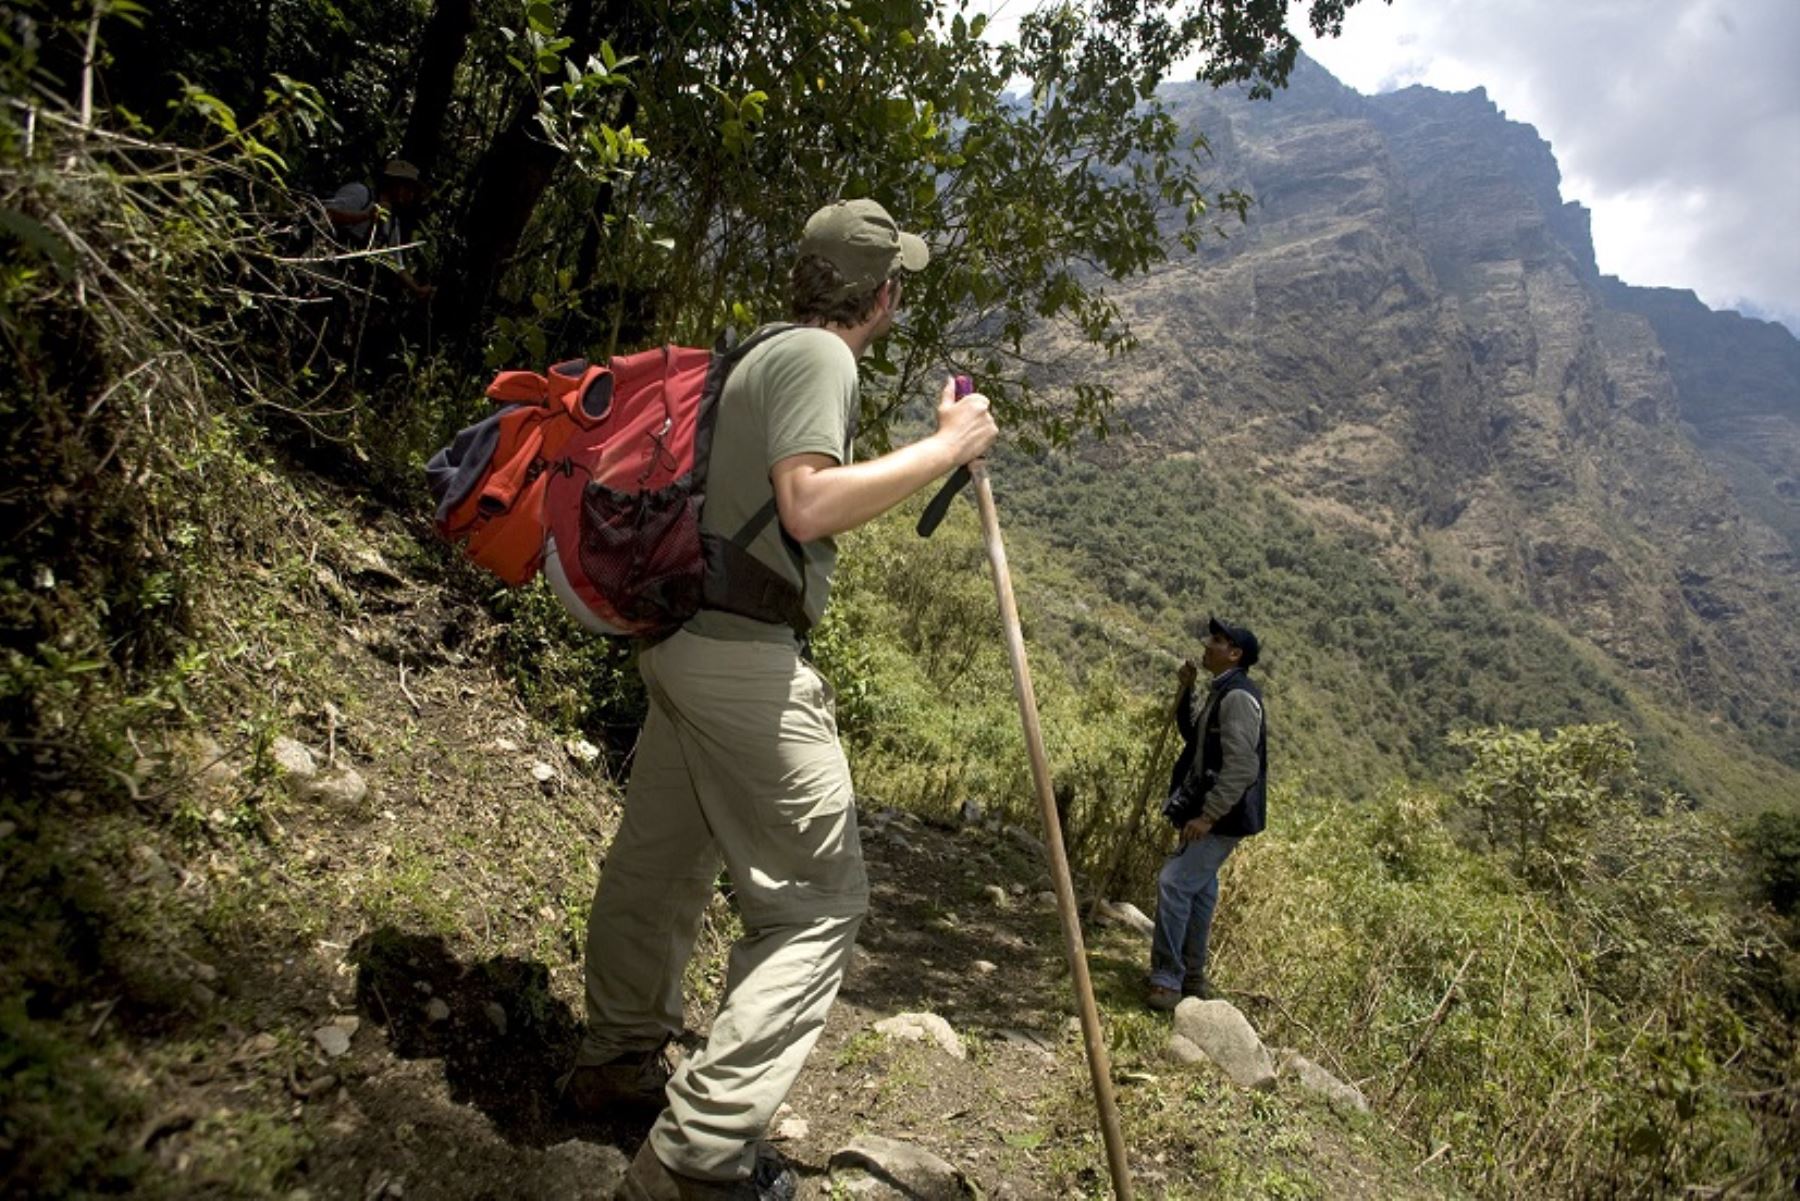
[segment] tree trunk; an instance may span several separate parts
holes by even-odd
[[[400,156],[416,165],[428,181],[432,179],[442,140],[443,127],[452,96],[455,73],[463,57],[475,20],[475,0],[437,0],[422,36],[415,73],[416,89]]]
[[[522,96],[512,116],[476,170],[477,183],[463,230],[463,274],[454,311],[449,315],[450,337],[479,352],[478,326],[506,262],[516,250],[523,233],[554,172],[561,152],[532,134],[539,102],[535,95]],[[598,49],[602,27],[628,15],[629,2],[617,5],[628,13],[601,10],[602,0],[573,0],[562,32],[573,40],[564,53],[566,58],[582,63]]]

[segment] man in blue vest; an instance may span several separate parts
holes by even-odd
[[[1196,666],[1190,659],[1177,672],[1182,691],[1175,710],[1185,747],[1175,766],[1164,814],[1179,833],[1180,844],[1159,873],[1157,910],[1147,1002],[1152,1009],[1171,1011],[1187,996],[1205,996],[1208,935],[1218,896],[1217,872],[1241,839],[1263,831],[1266,805],[1266,728],[1261,695],[1247,673],[1259,659],[1260,645],[1253,631],[1211,618],[1201,663],[1212,679],[1204,694],[1195,694]]]

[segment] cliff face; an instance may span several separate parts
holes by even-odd
[[[1245,465],[1324,519],[1381,533],[1399,575],[1429,546],[1446,547],[1663,689],[1676,690],[1789,762],[1800,762],[1800,730],[1787,724],[1800,692],[1800,344],[1781,327],[1709,311],[1689,296],[1628,287],[1597,275],[1585,209],[1562,200],[1552,149],[1529,127],[1507,120],[1481,91],[1452,95],[1417,87],[1380,97],[1358,97],[1308,61],[1274,102],[1256,104],[1189,87],[1170,95],[1183,120],[1210,140],[1218,183],[1256,196],[1248,224],[1120,293],[1144,344],[1122,379],[1121,435],[1107,453],[1139,457],[1196,452]]]

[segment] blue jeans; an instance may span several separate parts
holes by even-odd
[[[1209,931],[1218,898],[1218,871],[1241,839],[1208,834],[1169,856],[1159,874],[1157,912],[1153,937],[1150,981],[1152,985],[1195,995],[1205,987]]]

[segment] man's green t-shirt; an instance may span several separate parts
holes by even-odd
[[[804,327],[778,334],[752,350],[732,370],[721,397],[715,426],[702,520],[703,530],[730,539],[774,497],[770,471],[779,460],[802,454],[826,455],[842,465],[851,462],[853,418],[859,404],[856,355],[840,337],[822,328]],[[717,639],[793,643],[792,629],[716,610],[702,610],[684,626],[690,633]],[[816,623],[826,606],[836,559],[835,540],[824,538],[802,545],[805,568],[804,602],[807,616]],[[749,547],[752,554],[796,585],[801,583],[790,551],[782,540],[778,520],[769,522]]]

